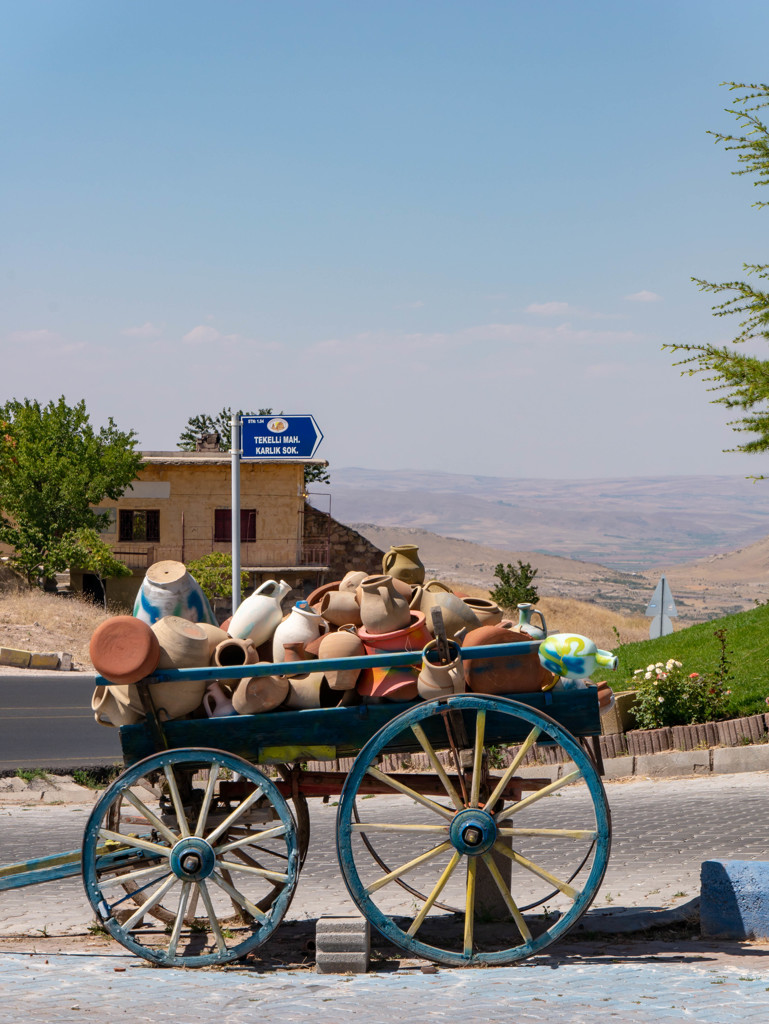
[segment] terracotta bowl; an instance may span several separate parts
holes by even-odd
[[[98,626],[91,638],[89,651],[91,659],[98,673],[111,682],[123,684],[134,683],[152,674],[157,667],[160,656],[160,646],[156,635],[147,623],[131,616],[122,615],[110,618]]]

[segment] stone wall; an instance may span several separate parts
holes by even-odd
[[[324,544],[329,543],[328,559],[329,571],[327,577],[328,581],[340,579],[351,569],[367,571],[371,574],[378,574],[382,572],[382,564],[383,552],[356,531],[338,522],[327,514],[315,509],[308,505],[305,509],[304,538],[305,545]]]

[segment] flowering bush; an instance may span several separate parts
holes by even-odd
[[[670,659],[665,663],[660,662],[635,671],[633,677],[634,686],[638,691],[637,702],[632,709],[640,728],[651,728],[707,722],[727,717],[731,690],[725,688],[720,677],[694,672],[687,674],[680,660]]]

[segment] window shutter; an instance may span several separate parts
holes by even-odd
[[[119,541],[129,541],[133,540],[133,512],[129,510],[119,510]]]
[[[160,523],[159,510],[146,510],[146,538],[147,542],[156,543],[160,542]]]

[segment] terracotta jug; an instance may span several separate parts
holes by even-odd
[[[312,609],[306,601],[299,601],[294,607],[289,614],[277,627],[274,632],[272,646],[273,662],[278,663],[284,661],[284,644],[295,643],[302,643],[306,646],[312,641],[318,639],[321,633],[328,631],[329,626],[327,621],[319,614]]]
[[[360,583],[370,574],[360,570],[350,570],[343,578],[340,582],[338,588],[340,592],[351,592],[355,593]]]
[[[177,616],[165,616],[151,627],[160,644],[160,657],[157,668],[186,668],[207,666],[210,662],[208,636],[198,624]],[[194,681],[170,681],[152,685],[150,689],[152,700],[162,721],[182,717],[200,707],[206,687],[206,680]]]
[[[541,665],[536,650],[525,654],[520,648],[516,651],[516,645],[524,643],[528,646],[532,640],[531,636],[500,626],[483,626],[468,633],[463,644],[463,649],[501,644],[510,645],[510,656],[465,660],[464,665],[468,688],[475,692],[493,694],[504,694],[534,692],[550,688],[555,681],[554,676]]]
[[[399,594],[392,578],[386,575],[367,576],[358,588],[359,601],[362,624],[366,631],[373,634],[385,634],[408,627],[411,621],[408,601]]]
[[[535,609],[531,603],[521,603],[517,605],[519,613],[519,620],[516,628],[519,632],[523,632],[535,639],[544,639],[547,635],[547,628],[544,616],[541,611]],[[535,615],[539,617],[541,625],[538,626],[530,620]]]
[[[417,682],[419,695],[424,699],[465,692],[465,679],[462,659],[459,646],[452,641],[448,641],[452,659],[447,665],[440,664],[436,659],[437,640],[432,640],[424,649],[422,666]]]
[[[418,585],[423,583],[425,578],[425,568],[418,555],[418,545],[399,545],[392,546],[382,559],[383,573],[388,574],[411,585]]]
[[[288,693],[281,707],[287,710],[303,710],[335,707],[339,704],[341,695],[330,688],[322,672],[315,672],[304,675],[288,677]]]
[[[418,668],[411,666],[397,666],[389,668],[374,668],[364,670],[358,680],[357,688],[360,693],[368,697],[384,697],[390,700],[414,700],[417,696],[417,686]],[[422,650],[431,638],[426,627],[423,614],[419,612],[410,611],[411,622],[407,627],[384,634],[371,633],[363,627],[358,627],[357,634],[363,642],[367,654],[377,654],[389,651],[411,651]]]
[[[257,648],[272,636],[283,615],[281,604],[282,600],[291,591],[291,585],[283,581],[267,580],[257,590],[243,601],[234,613],[228,627],[229,636],[242,639],[250,638]]]
[[[203,707],[208,717],[212,718],[227,717],[237,714],[232,703],[231,699],[227,696],[218,682],[214,681],[209,683],[203,698]]]
[[[182,562],[170,560],[155,562],[147,571],[136,597],[133,610],[133,615],[151,625],[167,616],[178,616],[194,622],[206,622],[217,626],[217,620],[213,613],[208,600],[197,582],[190,574]]]
[[[327,621],[337,626],[352,624],[357,626],[362,624],[360,609],[354,592],[348,590],[327,593],[321,600],[318,611]]]
[[[434,626],[432,620],[432,609],[439,606],[443,614],[443,619],[447,637],[452,640],[463,626],[471,630],[476,629],[480,624],[479,619],[468,605],[449,590],[441,589],[430,590],[420,587],[416,587],[410,606],[414,610],[419,610],[424,614],[428,630],[434,635]]]
[[[475,614],[481,625],[495,625],[500,623],[503,619],[504,614],[499,605],[492,601],[480,598],[475,598],[468,597],[463,598],[464,602]]]
[[[117,727],[138,723],[144,716],[144,712],[130,702],[134,700],[139,706],[139,699],[135,686],[118,688],[100,685],[95,687],[91,702],[91,706],[97,723],[107,726]],[[131,690],[131,694],[126,694],[124,702],[118,701],[112,691],[116,689]]]
[[[244,640],[228,637],[219,643],[215,649],[212,660],[213,664],[222,667],[232,667],[257,663],[259,659],[257,650],[253,643],[250,639]],[[235,679],[220,680],[219,684],[222,689],[231,695],[241,680]]]
[[[221,627],[202,622],[196,624],[202,629],[206,635],[208,640],[209,654],[209,661],[213,658],[217,645],[229,638],[227,631]]]
[[[275,676],[260,676],[262,677],[243,678],[238,684],[231,699],[236,712],[241,715],[258,714],[271,711],[283,703],[288,693],[289,685],[287,678]]]
[[[318,657],[322,660],[326,659],[347,658],[359,656],[366,654],[363,642],[358,636],[353,625],[342,626],[337,632],[327,634],[321,639]],[[349,690],[355,688],[361,669],[347,669],[325,671],[326,680],[333,690]]]

